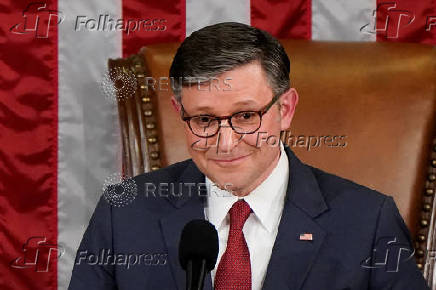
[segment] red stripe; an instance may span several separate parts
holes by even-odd
[[[414,42],[431,44],[436,45],[436,0],[409,0],[387,1],[377,0],[377,24],[376,28],[377,34],[377,41],[404,42]]]
[[[123,57],[138,53],[139,49],[145,45],[150,44],[157,43],[182,41],[185,37],[186,31],[186,27],[185,23],[186,17],[185,8],[186,10],[185,0],[169,0],[149,1],[123,0],[123,18],[126,23],[130,23],[131,31],[123,30]],[[135,23],[140,25],[135,25]]]
[[[267,31],[277,38],[296,38],[311,39],[311,0],[298,0],[294,1],[284,0],[277,1],[259,0],[251,0],[250,9],[251,7],[251,25]]]
[[[2,46],[0,53],[0,135],[0,225],[2,231],[0,238],[0,289],[57,289],[57,259],[52,257],[49,261],[48,271],[44,272],[47,261],[47,255],[50,248],[56,249],[57,237],[57,173],[58,79],[58,65],[57,54],[58,46],[56,17],[57,1],[45,1],[47,8],[32,6],[25,14],[27,18],[27,28],[25,25],[23,12],[26,8],[26,2],[13,3],[5,0],[0,0],[1,10],[0,42]],[[36,265],[29,265],[25,268],[14,268],[9,264],[17,258],[35,258],[36,247],[28,247],[26,254],[23,250],[23,245],[30,237],[45,237],[47,242],[38,244],[40,254]],[[34,24],[39,14],[39,21],[36,31],[29,31]],[[48,24],[49,14],[52,14],[52,24]],[[12,265],[22,265],[22,259]]]

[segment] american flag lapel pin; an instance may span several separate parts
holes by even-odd
[[[313,240],[313,236],[312,233],[301,233],[299,236],[299,240],[302,241],[311,241]]]

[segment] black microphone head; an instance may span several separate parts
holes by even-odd
[[[206,270],[211,271],[215,266],[218,254],[219,245],[218,242],[218,234],[214,226],[208,221],[200,219],[190,221],[186,224],[182,232],[179,247],[179,260],[183,269],[186,270],[187,264],[189,260],[196,260],[196,261],[204,259],[206,260]]]

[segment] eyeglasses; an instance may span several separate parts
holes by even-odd
[[[281,95],[275,95],[270,102],[260,111],[240,111],[228,116],[216,116],[204,114],[192,116],[185,116],[186,111],[181,103],[182,113],[182,120],[186,122],[194,135],[203,138],[209,138],[216,135],[221,127],[221,120],[227,120],[231,128],[238,134],[253,134],[261,127],[262,117],[272,106],[278,99]]]

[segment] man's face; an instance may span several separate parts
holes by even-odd
[[[237,134],[230,126],[227,120],[222,120],[220,130],[216,136],[208,138],[202,138],[194,135],[186,123],[184,125],[189,153],[200,170],[215,183],[222,188],[230,189],[234,194],[242,196],[247,194],[260,184],[271,172],[276,165],[280,154],[279,139],[281,130],[289,128],[298,98],[295,89],[289,89],[262,117],[261,125],[258,131],[252,134]],[[181,102],[185,111],[185,116],[192,116],[199,115],[228,116],[240,111],[260,111],[272,100],[273,94],[259,62],[252,62],[220,75],[210,82],[189,87],[183,87]],[[173,104],[180,113],[181,107],[173,98]],[[280,103],[282,107],[276,105]]]

